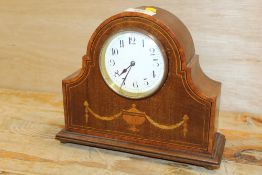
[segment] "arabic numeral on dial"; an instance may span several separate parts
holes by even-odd
[[[153,72],[153,78],[157,77],[156,76],[154,69]]]
[[[144,83],[145,85],[149,85],[149,83],[147,79],[148,78],[144,78]]]
[[[133,86],[134,88],[138,88],[139,87],[137,82],[133,82]]]
[[[158,59],[153,59],[154,63],[154,66],[155,64],[158,68],[160,64],[156,61],[158,61]]]
[[[115,65],[115,61],[112,59],[110,59],[109,62],[111,66],[114,66]]]
[[[125,78],[122,78],[122,85],[125,86],[126,85],[125,82]]]
[[[116,77],[119,76],[119,71],[118,70],[114,72],[114,76]]]
[[[124,40],[120,40],[120,48],[124,48]]]
[[[112,48],[111,52],[112,50],[112,53],[113,57],[114,55],[118,55],[118,49],[114,48]]]
[[[151,56],[155,55],[155,48],[150,48],[149,51]]]
[[[132,45],[136,44],[136,38],[134,37],[129,37],[129,44],[134,44]]]

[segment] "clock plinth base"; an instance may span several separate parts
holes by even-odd
[[[68,131],[63,129],[56,135],[56,139],[57,139],[62,143],[73,143],[85,145],[95,147],[107,149],[120,151],[156,158],[185,163],[196,165],[204,167],[208,169],[215,169],[219,168],[221,161],[225,143],[225,138],[223,134],[217,133],[216,134],[214,142],[214,148],[212,154],[194,153],[188,151],[172,150],[158,149],[145,146],[138,145],[133,143],[127,143],[119,140],[107,139],[99,137]]]

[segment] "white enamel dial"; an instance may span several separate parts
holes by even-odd
[[[108,86],[120,95],[131,98],[142,98],[150,95],[156,91],[162,84],[165,77],[166,71],[166,60],[164,54],[161,49],[158,42],[154,39],[148,35],[140,32],[134,31],[124,31],[116,34],[109,38],[105,43],[102,49],[100,57],[100,69],[103,77]]]

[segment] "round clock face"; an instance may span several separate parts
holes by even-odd
[[[166,72],[166,58],[161,46],[157,40],[150,36],[146,34],[140,32],[134,31],[123,31],[125,32],[120,32],[112,36],[107,40],[102,48],[99,62],[100,70],[105,81],[110,88],[120,95],[125,97],[137,99],[139,98],[143,98],[150,95],[160,88],[165,78]]]

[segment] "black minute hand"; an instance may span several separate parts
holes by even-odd
[[[127,69],[126,67],[126,71],[124,72],[126,72],[128,68],[129,68],[129,69],[125,77],[124,78],[122,83],[121,84],[120,88],[122,88],[122,86],[123,86],[130,71],[133,65],[134,67],[135,63],[134,61],[131,61],[130,65]],[[121,72],[120,76],[122,74]]]

